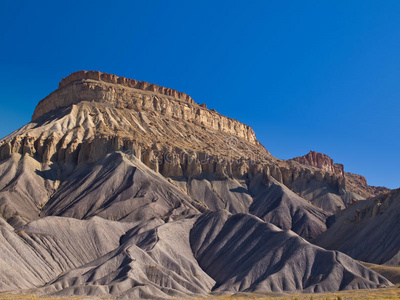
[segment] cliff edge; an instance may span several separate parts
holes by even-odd
[[[38,103],[31,120],[35,120],[48,113],[59,108],[73,105],[84,101],[91,102],[102,103],[117,108],[139,111],[155,112],[164,116],[180,120],[191,122],[208,129],[219,131],[241,138],[253,144],[258,144],[255,134],[251,127],[236,120],[221,115],[215,111],[207,109],[204,105],[199,105],[194,102],[192,98],[184,93],[171,89],[148,83],[97,71],[78,71],[62,79],[59,84],[59,88]]]

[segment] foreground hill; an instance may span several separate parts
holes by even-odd
[[[206,295],[212,291],[227,292],[307,291],[316,292],[378,287],[392,285],[388,280],[341,253],[322,249],[309,243],[319,237],[327,228],[327,220],[337,209],[349,206],[349,199],[363,199],[381,190],[355,183],[343,171],[299,159],[284,161],[275,158],[259,143],[250,127],[197,104],[187,95],[170,89],[109,74],[83,71],[74,73],[61,81],[59,88],[40,102],[30,123],[0,141],[0,208],[2,244],[0,292],[31,289],[36,292],[61,296],[84,295],[111,295],[118,298],[186,296]]]
[[[361,201],[349,207],[335,216],[336,221],[323,235],[318,238],[317,244],[328,249],[336,249],[345,253],[356,259],[371,263],[400,266],[400,227],[399,223],[400,201],[400,190],[398,189],[365,201]]]
[[[206,295],[212,291],[225,292],[277,292],[301,290],[307,292],[325,292],[346,289],[373,288],[392,285],[387,279],[363,266],[342,253],[324,250],[307,242],[292,232],[286,232],[249,214],[231,214],[224,210],[167,223],[157,219],[136,224],[121,222],[112,222],[96,217],[86,221],[56,217],[48,217],[31,223],[16,234],[9,225],[3,223],[1,251],[9,254],[1,256],[2,276],[2,289],[42,287],[31,290],[36,293],[59,296],[101,296],[110,295],[120,299],[181,297]]]

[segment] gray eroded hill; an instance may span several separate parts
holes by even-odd
[[[216,282],[215,291],[244,291],[255,292],[304,290],[310,292],[322,292],[346,289],[365,288],[370,288],[388,284],[387,280],[356,262],[346,255],[339,252],[325,250],[309,243],[290,231],[283,231],[271,224],[263,222],[254,216],[242,214],[232,215],[225,211],[218,211],[201,216],[191,232],[191,243],[194,254],[203,270],[207,272]]]
[[[166,218],[181,218],[200,213],[195,207],[205,210],[206,208],[199,203],[195,202],[178,188],[169,183],[165,178],[149,169],[133,156],[117,152],[109,155],[95,164],[83,166],[66,179],[60,186],[57,191],[49,200],[42,210],[43,215],[56,215],[84,219],[94,216],[98,216],[112,220],[132,222],[147,220],[157,217]]]
[[[396,265],[400,265],[400,190],[394,190],[390,192],[365,201],[361,201],[349,207],[335,216],[336,220],[330,228],[321,236],[317,239],[317,244],[328,249],[335,249],[343,252],[358,260],[379,264]]]
[[[51,170],[50,164],[45,164],[38,161],[34,158],[27,155],[13,154],[11,157],[0,162],[0,208],[1,216],[14,226],[23,225],[28,221],[37,219],[41,209],[48,200],[50,195],[56,188],[58,183],[56,179],[58,173]]]
[[[84,221],[74,219],[57,217],[47,217],[30,223],[22,229],[17,231],[2,219],[0,219],[0,291],[14,291],[18,289],[27,289],[40,286],[54,279],[61,273],[89,262],[101,256],[118,247],[120,237],[129,229],[133,227],[132,223],[113,222],[97,217]]]
[[[197,104],[187,95],[170,89],[109,74],[83,71],[70,75],[61,82],[59,88],[38,104],[31,122],[0,141],[0,292],[26,290],[65,297],[93,295],[110,296],[122,299],[206,296],[213,291],[230,293],[234,291],[332,291],[391,285],[388,281],[339,252],[329,251],[309,244],[327,229],[326,221],[339,207],[345,207],[353,200],[376,190],[357,179],[348,181],[344,173],[336,168],[331,160],[311,165],[301,159],[285,161],[275,158],[259,143],[250,127]],[[396,237],[387,237],[396,246]]]
[[[120,299],[157,298],[206,296],[216,282],[201,269],[194,257],[189,244],[189,233],[196,219],[187,219],[168,223],[142,232],[134,229],[124,236],[119,247],[94,261],[65,273],[52,282],[37,291],[37,292],[65,297],[70,296],[110,296]]]
[[[345,207],[351,198],[361,199],[354,191],[363,192],[367,187],[350,184],[342,172],[336,172],[334,168],[321,168],[296,161],[283,161],[275,158],[257,141],[254,133],[250,127],[197,104],[187,95],[165,88],[100,72],[76,72],[61,82],[59,88],[40,102],[30,123],[0,141],[0,160],[2,171],[0,181],[0,208],[3,218],[14,224],[23,224],[35,219],[43,206],[66,178],[83,166],[97,163],[108,154],[118,151],[132,154],[154,171],[178,183],[187,192],[197,189],[195,180],[210,179],[218,191],[218,181],[230,182],[231,178],[241,184],[260,174],[266,174],[331,215],[340,207]],[[221,187],[213,201],[202,199],[211,207],[221,207],[221,200],[231,212],[244,212],[250,201],[248,196],[223,192]],[[207,184],[199,188],[209,194]],[[12,183],[19,185],[17,190],[12,189]],[[24,191],[28,186],[33,191]],[[225,193],[231,199],[225,200]]]
[[[373,288],[390,285],[388,281],[376,273],[364,267],[347,256],[338,252],[324,250],[307,242],[292,232],[286,232],[251,215],[241,214],[232,215],[225,211],[217,211],[193,218],[171,222],[139,232],[135,229],[127,232],[118,248],[91,262],[63,274],[53,281],[36,291],[42,293],[58,296],[99,296],[110,295],[118,299],[185,297],[204,296],[213,291],[227,293],[241,291],[262,293],[272,291],[276,292],[302,290],[320,292],[344,289]]]
[[[250,191],[253,195],[254,201],[249,209],[250,213],[285,230],[292,230],[307,240],[311,240],[318,236],[326,230],[325,222],[327,214],[293,192],[285,186],[278,183],[274,178],[258,176],[251,181],[250,187]]]

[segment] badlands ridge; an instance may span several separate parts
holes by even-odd
[[[257,140],[252,128],[195,102],[190,96],[172,89],[96,71],[79,71],[61,80],[58,88],[37,105],[31,122],[0,141],[0,291],[34,292],[40,294],[62,296],[111,296],[118,299],[188,297],[206,296],[215,293],[231,294],[237,292],[318,292],[381,287],[392,285],[387,279],[358,263],[354,258],[377,263],[398,264],[400,256],[396,241],[390,235],[390,252],[368,243],[376,243],[380,233],[371,235],[362,222],[381,223],[385,217],[395,220],[386,207],[397,205],[398,193],[385,188],[368,186],[364,177],[346,172],[343,165],[336,164],[326,155],[314,152],[289,160],[280,160],[272,156]],[[344,225],[348,234],[339,234]],[[360,245],[353,245],[351,241],[360,241]],[[379,211],[373,206],[380,202]],[[312,243],[331,249],[326,250]]]

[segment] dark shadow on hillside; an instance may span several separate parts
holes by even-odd
[[[68,107],[62,107],[49,112],[39,117],[34,120],[32,120],[32,123],[36,123],[36,126],[33,128],[38,128],[44,125],[44,124],[53,122],[55,120],[60,119],[67,115],[71,112],[72,107],[70,106]]]

